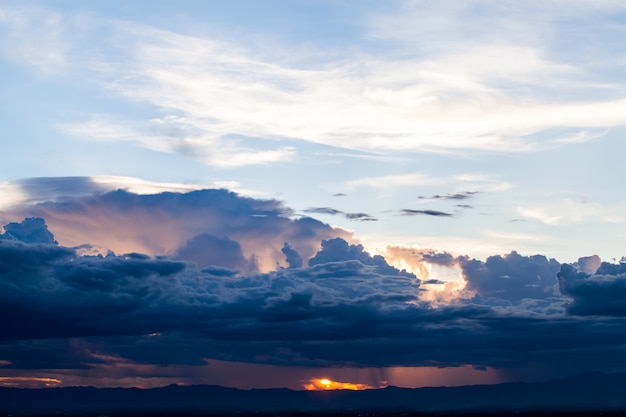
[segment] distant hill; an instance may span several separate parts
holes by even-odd
[[[90,387],[74,387],[39,389],[0,388],[0,415],[38,414],[43,415],[79,414],[106,415],[125,413],[232,413],[262,412],[381,411],[527,411],[626,410],[626,373],[614,374],[591,373],[542,383],[508,383],[493,385],[479,385],[456,387],[438,387],[413,389],[390,387],[382,389],[358,391],[295,391],[284,389],[241,390],[216,386],[170,386],[152,389],[101,389]]]

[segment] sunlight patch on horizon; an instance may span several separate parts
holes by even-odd
[[[382,388],[387,385],[386,381],[380,381],[380,384],[378,386],[374,386],[366,384],[355,383],[335,381],[327,378],[315,378],[303,383],[303,388],[308,391],[340,390],[361,390]]]
[[[44,377],[0,377],[0,387],[13,388],[45,388],[61,386],[62,382],[60,379]]]

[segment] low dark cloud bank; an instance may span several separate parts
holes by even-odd
[[[362,246],[330,234],[331,229],[312,219],[275,219],[278,203],[248,199],[222,191],[213,193],[163,194],[150,197],[118,192],[63,203],[62,207],[50,203],[44,206],[50,213],[75,212],[91,208],[102,214],[102,205],[114,200],[112,213],[180,210],[183,217],[190,206],[206,207],[204,217],[242,221],[215,226],[210,232],[194,233],[167,257],[132,253],[89,256],[81,255],[81,248],[59,245],[41,217],[8,224],[0,236],[0,314],[7,319],[0,332],[0,357],[5,369],[80,368],[109,357],[126,358],[137,363],[202,365],[206,359],[312,366],[390,366],[415,365],[499,367],[510,368],[532,366],[566,372],[591,369],[625,368],[626,324],[626,265],[602,263],[591,273],[598,260],[589,256],[570,266],[539,255],[525,257],[515,252],[481,261],[432,251],[420,253],[420,260],[434,265],[460,267],[471,295],[437,307],[421,299],[422,283],[415,275],[391,266],[382,256],[368,254]],[[255,259],[245,253],[246,240],[257,232],[262,237],[271,230],[288,230],[277,249],[282,261],[271,271],[260,272],[251,265]],[[269,218],[274,229],[257,220]],[[224,207],[217,211],[216,201]],[[107,355],[93,356],[96,351]]]

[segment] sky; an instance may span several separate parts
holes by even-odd
[[[338,1],[152,1],[2,0],[0,4],[0,285],[0,386],[153,386],[206,383],[244,388],[351,389],[543,380],[579,372],[626,370],[626,278],[624,166],[626,119],[626,5],[621,1]]]

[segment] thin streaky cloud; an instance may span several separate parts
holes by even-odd
[[[409,216],[424,215],[438,217],[451,217],[454,215],[453,214],[445,212],[434,210],[422,210],[406,209],[402,209],[401,211],[400,209],[400,214],[405,216]]]
[[[417,197],[423,200],[462,200],[470,198],[474,195],[480,193],[476,191],[467,191],[465,192],[453,193],[449,193],[442,195],[438,194],[428,197],[422,196]]]
[[[345,217],[350,220],[361,221],[377,221],[377,219],[366,213],[359,212],[357,213],[345,213]]]
[[[361,212],[351,213],[347,213],[340,210],[328,207],[314,207],[302,211],[306,213],[318,214],[337,215],[343,215],[346,219],[350,220],[359,221],[377,221],[377,219],[370,215],[366,213]]]
[[[607,223],[622,224],[626,219],[623,214],[625,205],[623,201],[610,204],[601,204],[597,202],[590,202],[568,198],[555,200],[549,203],[540,203],[532,206],[528,205],[518,207],[516,212],[526,220],[536,220],[548,225],[557,225],[565,223],[580,223],[584,222]]]
[[[328,207],[312,207],[314,208],[309,208],[305,210],[302,210],[306,213],[327,214],[333,215],[342,214],[343,214],[343,212],[339,210]]]
[[[497,192],[506,191],[514,186],[508,182],[500,180],[491,176],[480,174],[463,174],[451,176],[447,176],[435,177],[423,172],[415,172],[406,174],[359,178],[343,182],[340,186],[344,189],[353,189],[363,187],[380,188],[382,189],[394,187],[420,187],[443,186],[458,187],[460,183],[465,188],[470,188],[474,189],[473,193],[486,192]]]

